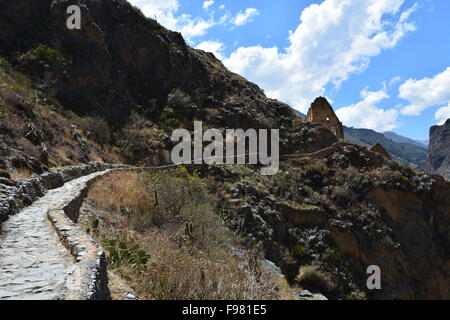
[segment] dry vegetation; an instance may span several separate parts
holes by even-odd
[[[111,137],[111,130],[105,121],[97,117],[81,117],[63,108],[56,99],[45,96],[33,87],[31,81],[24,75],[13,68],[4,58],[0,57],[0,144],[5,151],[1,156],[14,157],[34,157],[48,167],[66,166],[91,161],[118,161],[117,151],[110,147]],[[12,172],[15,177],[19,178],[28,177],[20,172],[16,173]]]
[[[17,169],[10,174],[11,178],[12,179],[17,181],[19,180],[26,179],[31,177],[33,173],[30,169],[26,168],[21,168]]]
[[[283,278],[268,272],[264,272],[260,266],[257,250],[245,250],[239,249],[238,237],[227,229],[216,214],[216,199],[206,191],[206,185],[210,182],[190,173],[184,168],[161,172],[132,172],[128,171],[116,172],[97,182],[91,189],[89,196],[91,206],[82,221],[88,231],[102,243],[107,252],[109,267],[119,274],[142,299],[278,299],[289,298],[286,282]]]

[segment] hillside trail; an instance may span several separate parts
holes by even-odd
[[[3,223],[0,238],[0,300],[51,300],[64,299],[66,291],[66,279],[70,274],[75,262],[69,252],[61,243],[56,232],[47,218],[48,210],[59,204],[74,198],[77,192],[83,188],[88,181],[105,172],[97,172],[68,182],[60,188],[48,191],[44,196],[36,201],[30,206],[23,209],[16,215],[10,217],[7,221]]]
[[[10,217],[1,227],[0,238],[0,300],[51,300],[64,299],[67,290],[66,281],[75,263],[74,259],[69,252],[61,243],[59,237],[46,216],[49,209],[73,199],[79,190],[83,188],[89,180],[105,173],[104,171],[84,176],[66,183],[60,188],[48,191],[44,196],[36,201],[30,206],[25,208],[15,215]],[[324,152],[331,152],[334,146],[308,154],[298,154],[284,155],[280,157],[295,158],[305,156],[319,156]],[[179,166],[180,164],[165,165],[148,167],[136,167],[133,169],[159,169]]]

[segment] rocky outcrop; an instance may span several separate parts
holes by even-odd
[[[209,116],[214,121],[234,127],[238,124],[244,127],[268,125],[267,119],[287,121],[294,113],[287,105],[268,99],[256,85],[229,71],[212,54],[190,48],[179,33],[166,30],[154,20],[147,18],[137,9],[124,0],[83,0],[81,30],[69,31],[66,26],[68,6],[80,2],[63,0],[36,0],[31,4],[26,0],[5,0],[0,3],[0,43],[0,55],[7,57],[43,87],[52,87],[63,104],[79,113],[95,113],[115,123],[122,123],[132,108],[141,108],[154,119],[164,110],[170,92],[175,88],[182,90],[190,96],[199,112],[197,116],[203,118]],[[44,44],[49,50],[45,50],[36,58],[34,49]]]
[[[428,156],[426,161],[421,165],[420,169],[429,172],[435,173],[441,175],[447,179],[450,179],[450,119],[448,119],[443,126],[435,126],[431,127],[430,132],[430,142],[428,150]]]
[[[221,199],[222,214],[232,229],[240,232],[251,243],[263,246],[266,258],[276,263],[282,270],[291,284],[315,292],[319,291],[330,299],[450,299],[450,252],[448,246],[450,242],[450,184],[440,177],[417,173],[407,167],[386,159],[381,155],[348,143],[338,143],[314,155],[300,155],[281,166],[279,175],[269,179],[259,177],[250,171],[225,169],[228,173],[209,170],[220,181],[225,180],[228,191]],[[371,264],[381,267],[382,290],[368,290],[366,283],[368,277],[366,270]],[[304,280],[304,271],[308,270],[309,281]]]

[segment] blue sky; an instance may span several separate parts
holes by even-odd
[[[146,15],[155,18],[167,28],[181,32],[191,46],[215,53],[229,69],[242,75],[265,90],[267,95],[280,100],[303,112],[316,96],[323,95],[329,99],[344,124],[349,126],[369,128],[379,131],[393,131],[414,139],[427,140],[430,126],[441,123],[450,117],[450,0],[325,0],[317,1],[295,0],[208,0],[204,1],[180,0],[130,0],[131,3],[141,8]]]

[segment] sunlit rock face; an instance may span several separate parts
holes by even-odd
[[[433,126],[430,130],[430,142],[428,152],[428,159],[422,164],[421,169],[425,171],[434,173],[439,174],[446,178],[446,179],[450,179],[450,119],[448,119],[443,126]]]

